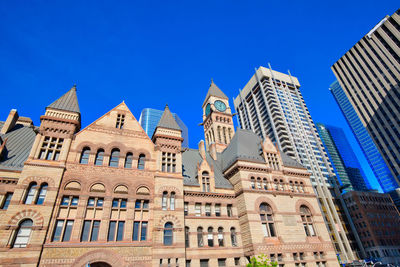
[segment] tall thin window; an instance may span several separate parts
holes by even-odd
[[[66,242],[70,240],[71,235],[74,221],[72,220],[66,220],[68,221],[62,220],[57,220],[56,223],[52,239],[53,242],[62,241],[62,242]]]
[[[186,217],[189,213],[189,203],[188,202],[184,202],[184,214]]]
[[[119,114],[117,115],[116,128],[120,129],[123,129],[125,120],[125,115],[123,114]]]
[[[201,216],[201,203],[195,203],[195,216]]]
[[[83,226],[82,234],[81,237],[81,241],[97,241],[99,232],[100,222],[101,221],[95,220],[93,221],[89,220],[85,220]]]
[[[102,166],[103,164],[104,155],[104,151],[103,149],[99,149],[96,154],[95,163],[96,166]]]
[[[204,246],[203,237],[203,229],[202,227],[198,227],[197,230],[197,239],[198,247],[202,247]]]
[[[3,205],[2,203],[1,209],[6,210],[7,210],[10,203],[11,199],[13,195],[13,193],[6,193],[6,194],[4,197]]]
[[[27,247],[27,246],[29,242],[32,230],[33,222],[33,221],[29,219],[25,219],[25,220],[21,222],[16,232],[17,233],[15,237],[14,242],[12,247],[17,248],[22,248]]]
[[[220,227],[218,229],[218,245],[221,247],[225,246],[224,245],[224,234],[223,229],[224,228]]]
[[[251,177],[251,188],[254,189],[255,189],[255,178],[253,177]]]
[[[262,203],[259,208],[261,223],[262,223],[262,227],[264,234],[265,237],[275,237],[276,235],[275,227],[273,217],[272,208],[266,203]]]
[[[211,204],[210,203],[206,203],[205,208],[205,215],[209,217],[210,215],[211,217]]]
[[[48,185],[47,183],[43,183],[40,188],[39,191],[36,202],[37,205],[42,205],[44,202],[47,192]]]
[[[27,192],[26,198],[25,199],[24,204],[32,204],[33,201],[37,190],[37,184],[36,182],[32,182],[29,186]]]
[[[237,245],[237,240],[236,231],[234,227],[233,226],[230,230],[231,240],[232,246],[236,247],[238,244]]]
[[[138,164],[137,168],[143,170],[145,167],[145,156],[144,154],[140,154],[138,160]]]
[[[190,243],[189,245],[189,227],[185,227],[185,247],[189,247]]]
[[[90,153],[90,148],[88,147],[86,147],[82,150],[80,160],[80,164],[88,164]]]
[[[172,245],[173,241],[173,224],[170,222],[166,222],[164,226],[164,235],[163,244],[166,245]]]
[[[209,173],[206,171],[205,170],[202,174],[202,182],[203,192],[210,192],[210,182]]]
[[[110,159],[109,162],[109,166],[112,167],[118,167],[119,157],[120,153],[119,149],[113,149],[111,153]]]
[[[316,235],[313,224],[312,215],[310,209],[304,205],[303,204],[300,208],[300,212],[303,225],[305,232],[307,236],[314,236]]]
[[[166,191],[164,191],[162,197],[162,210],[167,210],[167,202],[168,192]]]
[[[261,189],[262,188],[261,183],[261,179],[259,176],[257,179],[257,189]]]
[[[227,216],[229,217],[233,217],[233,215],[232,204],[228,204],[227,207]]]
[[[175,192],[171,192],[170,197],[170,210],[175,210]]]
[[[124,168],[132,168],[132,166],[133,154],[131,153],[127,153],[125,159]]]
[[[215,204],[215,216],[220,217],[221,215],[221,204]]]
[[[211,247],[215,246],[214,245],[214,244],[213,228],[212,227],[209,227],[208,230],[207,238],[208,242],[208,246]]]
[[[267,179],[265,178],[263,178],[263,186],[264,190],[268,190],[267,183]]]

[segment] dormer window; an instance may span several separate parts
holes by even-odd
[[[116,128],[121,129],[123,129],[125,119],[125,115],[121,114],[119,114],[117,115]]]
[[[203,192],[210,192],[210,182],[209,173],[206,171],[205,170],[202,174],[202,188]]]

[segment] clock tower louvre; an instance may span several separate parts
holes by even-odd
[[[231,109],[229,105],[229,99],[221,90],[212,80],[207,94],[202,106],[203,110],[203,124],[207,150],[210,150],[210,145],[215,145],[216,152],[222,152],[229,144],[234,134],[234,129]]]

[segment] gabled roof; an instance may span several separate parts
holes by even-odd
[[[174,118],[168,106],[169,105],[166,105],[164,111],[160,120],[158,123],[156,128],[159,127],[175,130],[181,131],[181,129]]]
[[[80,113],[76,91],[76,86],[74,85],[69,91],[62,96],[47,107],[48,108],[52,108],[60,110],[70,111],[73,112]]]
[[[262,155],[262,150],[261,146],[262,142],[261,138],[253,132],[249,130],[243,129],[238,128],[228,147],[222,152],[222,170],[224,171],[230,166],[237,160],[245,160],[255,162],[265,163],[265,160]]]
[[[7,170],[20,171],[23,169],[24,163],[28,157],[36,136],[33,126],[28,126],[21,124],[17,122],[16,125],[5,134],[0,134],[0,138],[3,142],[7,139],[4,149],[1,154],[0,161],[0,170]],[[3,126],[5,122],[0,122],[0,130]]]
[[[225,99],[229,99],[228,98],[221,90],[212,80],[207,94],[205,99],[203,103],[204,106],[204,104],[210,96],[214,96]]]

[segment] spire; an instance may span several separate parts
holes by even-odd
[[[204,104],[210,96],[214,96],[225,99],[229,99],[228,98],[214,82],[212,78],[211,81],[211,83],[208,92],[204,101],[203,104],[204,106]]]
[[[76,84],[74,84],[69,91],[62,96],[47,107],[47,108],[51,108],[61,110],[69,111],[73,112],[80,113],[76,91]]]
[[[181,131],[181,129],[174,118],[168,106],[168,104],[166,104],[164,111],[160,120],[158,123],[157,127],[159,127],[176,130]]]

